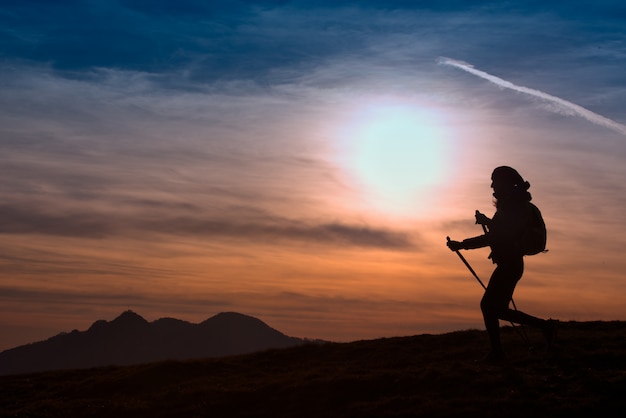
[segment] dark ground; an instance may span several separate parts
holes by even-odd
[[[487,342],[485,331],[471,330],[438,335],[423,335],[334,344],[310,345],[226,358],[179,362],[164,362],[135,366],[66,371],[0,377],[0,417],[397,417],[501,417],[563,417],[568,416],[621,417],[626,409],[626,322],[569,322],[560,324],[558,338],[551,352],[547,351],[540,335],[533,330],[526,330],[536,348],[530,350],[514,329],[503,328],[503,340],[510,360],[503,364],[486,364],[474,361],[485,353]]]

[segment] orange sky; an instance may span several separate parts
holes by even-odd
[[[221,311],[236,311],[255,316],[289,335],[338,341],[482,327],[478,304],[482,289],[454,254],[445,247],[446,234],[458,239],[479,234],[481,229],[472,222],[474,209],[493,214],[489,184],[490,169],[498,164],[512,164],[530,181],[535,203],[542,209],[549,229],[549,253],[527,258],[527,270],[515,296],[519,308],[540,316],[577,320],[614,319],[624,317],[622,272],[626,264],[619,250],[622,238],[616,232],[621,214],[618,205],[593,210],[595,202],[612,202],[606,193],[618,186],[618,176],[608,174],[596,183],[572,161],[554,160],[554,156],[565,151],[542,148],[544,154],[524,154],[524,146],[506,143],[501,151],[470,159],[472,143],[503,143],[498,128],[491,133],[483,129],[480,139],[467,135],[457,143],[466,159],[453,155],[443,156],[446,170],[453,173],[405,202],[390,199],[395,211],[386,206],[380,191],[372,190],[347,167],[334,166],[335,189],[322,177],[303,175],[282,179],[267,178],[286,188],[294,187],[294,194],[304,201],[288,203],[279,198],[266,207],[285,216],[273,218],[259,212],[244,218],[214,213],[216,221],[184,215],[171,216],[172,210],[148,212],[147,224],[125,226],[138,216],[121,207],[97,209],[112,214],[101,237],[31,232],[12,235],[11,240],[3,240],[4,270],[11,273],[3,278],[4,289],[13,288],[1,306],[3,323],[21,329],[5,340],[5,348],[74,329],[85,329],[98,318],[112,319],[125,309],[132,309],[151,321],[168,315],[197,323]],[[478,250],[464,254],[486,283],[493,265],[486,259],[488,250]],[[193,203],[199,207],[209,207],[216,202],[197,195]],[[60,225],[71,220],[58,213]],[[88,225],[90,221],[75,218],[78,223]],[[291,184],[290,178],[308,180]],[[144,190],[146,196],[161,190]],[[559,161],[558,172],[552,163]]]

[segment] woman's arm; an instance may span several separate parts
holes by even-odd
[[[449,240],[447,246],[453,251],[475,249],[485,247],[490,245],[490,239],[488,234],[466,239],[460,242],[459,241]]]

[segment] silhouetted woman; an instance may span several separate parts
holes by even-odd
[[[448,241],[448,247],[453,251],[481,248],[491,246],[491,259],[497,265],[492,274],[480,305],[491,345],[491,350],[484,360],[489,361],[499,361],[505,358],[500,339],[499,319],[515,323],[528,325],[541,329],[549,346],[554,334],[556,321],[540,319],[517,310],[510,309],[509,305],[516,285],[522,276],[524,268],[523,253],[520,242],[526,224],[527,202],[531,201],[531,195],[528,191],[530,184],[522,178],[514,168],[502,166],[493,170],[491,186],[494,192],[496,211],[492,220],[476,210],[476,222],[487,227],[488,231],[483,235],[461,241]]]

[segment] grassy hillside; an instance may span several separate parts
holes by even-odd
[[[178,362],[163,362],[144,365],[0,377],[0,416],[6,417],[291,417],[400,417],[505,416],[509,417],[566,416],[618,416],[626,409],[626,322],[561,323],[557,342],[552,352],[547,352],[538,334],[528,329],[531,340],[538,346],[531,351],[512,328],[503,329],[503,339],[510,361],[500,366],[474,362],[486,352],[487,338],[483,331],[471,330],[438,335],[422,335],[337,344],[311,345],[218,359]]]

